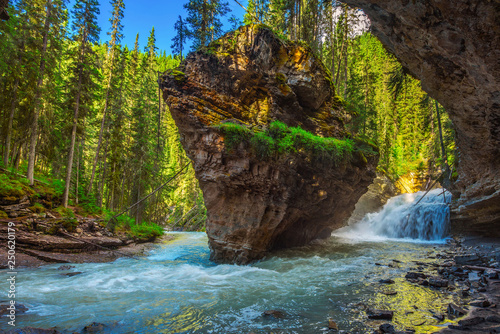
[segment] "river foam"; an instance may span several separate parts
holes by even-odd
[[[411,194],[405,194],[394,197],[389,200],[380,211],[368,214],[359,222],[341,229],[334,231],[333,235],[355,241],[373,241],[402,240],[410,242],[444,242],[448,236],[450,215],[449,204],[451,201],[451,197],[450,193],[441,189],[435,189],[430,191],[426,195],[423,191]]]

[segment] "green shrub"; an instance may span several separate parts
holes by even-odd
[[[237,148],[240,143],[248,142],[252,136],[252,132],[246,127],[242,125],[231,123],[224,123],[216,127],[225,135],[225,144],[227,148],[232,149]]]
[[[30,210],[35,213],[42,213],[46,212],[46,210],[44,206],[39,203],[35,203],[34,205],[28,208]]]
[[[143,241],[149,241],[154,239],[163,235],[164,231],[162,227],[158,225],[151,223],[145,223],[140,225],[132,225],[129,232],[127,234],[131,237]]]
[[[7,213],[1,210],[0,211],[0,219],[7,219],[8,217]]]
[[[62,226],[69,232],[74,232],[79,224],[76,218],[65,217],[62,221]]]
[[[65,181],[63,180],[57,179],[53,179],[51,183],[51,185],[53,189],[53,191],[57,197],[62,197],[64,191],[65,185]]]
[[[73,218],[75,217],[74,213],[71,209],[63,207],[64,206],[60,206],[55,209],[55,210],[60,216],[64,217]]]
[[[15,179],[11,178],[9,178],[9,176],[5,174],[0,174],[0,197],[6,197],[19,198],[25,195],[26,194],[26,190],[22,183],[19,181]]]
[[[251,145],[255,152],[258,157],[265,158],[271,156],[275,149],[275,143],[274,139],[268,136],[262,132],[256,132],[250,140]]]

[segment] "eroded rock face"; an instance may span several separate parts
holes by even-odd
[[[214,126],[227,121],[246,124],[253,130],[265,130],[273,120],[279,120],[290,126],[299,126],[317,135],[342,138],[346,135],[343,124],[345,114],[338,99],[334,96],[331,81],[322,64],[314,58],[312,52],[298,44],[285,43],[267,29],[257,26],[245,26],[214,43],[207,50],[191,53],[177,71],[170,72],[161,79],[165,100],[179,129],[182,143],[195,168],[207,209],[207,231],[212,260],[231,263],[245,263],[262,258],[269,250],[304,245],[315,239],[329,237],[332,230],[345,224],[357,201],[374,178],[378,155],[354,151],[351,158],[332,164],[315,162],[309,153],[304,151],[262,159],[244,141],[235,148],[227,149],[224,134]]]
[[[372,184],[368,187],[368,191],[362,196],[356,204],[353,212],[348,221],[348,225],[352,225],[362,220],[368,213],[372,213],[380,210],[387,202],[391,198],[402,193],[399,190],[388,177],[381,173],[377,173],[377,177],[374,179]]]
[[[416,77],[420,79],[425,90],[445,107],[456,129],[456,142],[460,153],[458,170],[459,178],[453,188],[455,201],[453,205],[452,223],[464,231],[500,236],[500,60],[500,5],[499,1],[461,0],[450,1],[434,0],[421,1],[399,0],[343,0],[348,4],[362,8],[371,19],[373,32],[389,50],[393,52],[407,69]]]

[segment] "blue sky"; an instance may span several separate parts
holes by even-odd
[[[122,41],[122,45],[127,45],[132,49],[135,41],[136,34],[139,33],[139,45],[142,50],[147,43],[147,39],[153,26],[155,27],[155,33],[157,42],[157,46],[161,51],[165,50],[169,55],[171,51],[170,46],[172,44],[171,39],[176,35],[173,27],[179,15],[186,18],[186,12],[183,6],[189,0],[124,0],[125,5],[124,16],[122,23],[124,25],[123,32],[124,37]],[[101,42],[108,41],[108,37],[105,33],[109,31],[111,25],[108,20],[111,15],[112,7],[109,0],[100,0],[101,5],[99,19],[99,24],[101,28]],[[227,0],[232,11],[228,16],[232,14],[243,20],[244,10],[233,0]],[[74,1],[70,1],[68,8],[72,8]],[[239,1],[246,7],[247,0]]]

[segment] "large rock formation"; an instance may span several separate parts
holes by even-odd
[[[500,235],[500,53],[500,2],[496,0],[457,0],[453,1],[433,0],[421,1],[399,0],[342,0],[348,4],[362,8],[371,19],[373,32],[390,51],[394,53],[410,73],[421,80],[423,88],[446,108],[456,129],[456,141],[459,152],[459,178],[453,189],[455,199],[453,206],[452,223],[464,231]]]
[[[353,212],[348,221],[348,225],[352,225],[362,220],[367,214],[379,211],[387,202],[391,198],[400,194],[402,194],[395,185],[386,175],[377,172],[377,176],[369,187],[367,191],[359,200],[356,204]]]
[[[206,227],[212,259],[219,262],[245,263],[262,258],[269,250],[303,245],[315,239],[328,237],[332,230],[345,224],[357,201],[374,178],[378,155],[370,146],[359,141],[348,139],[343,124],[345,113],[341,108],[342,104],[335,95],[329,74],[308,48],[281,40],[269,30],[260,26],[245,26],[211,44],[208,48],[190,54],[179,68],[166,74],[160,81],[166,102],[179,129],[182,143],[194,166],[204,197],[208,217]],[[292,146],[283,139],[271,137],[269,124],[277,119],[290,127],[298,127],[322,137],[336,137],[341,139],[324,139],[311,136],[281,125],[290,135],[288,139],[294,141]],[[335,159],[325,159],[329,152],[337,152]]]

